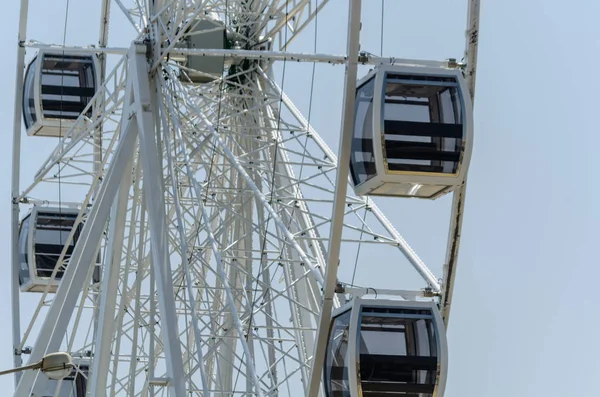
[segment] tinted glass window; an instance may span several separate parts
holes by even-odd
[[[34,233],[34,240],[35,260],[37,276],[47,278],[51,276],[72,229],[77,216],[77,214],[38,213],[37,220],[36,229]],[[68,247],[64,258],[63,267],[69,260],[80,231],[79,229],[75,234]],[[56,279],[61,279],[64,272],[63,268],[56,273]],[[81,225],[77,228],[81,229]]]
[[[325,387],[327,397],[350,397],[348,370],[348,354],[349,324],[351,312],[348,311],[334,318],[330,331],[327,348],[326,361],[324,368],[325,374]]]
[[[388,76],[386,81],[384,113],[384,132],[386,167],[388,171],[394,171],[456,174],[460,159],[464,133],[462,124],[461,103],[456,79],[415,76]]]
[[[362,183],[376,175],[374,154],[373,153],[373,109],[374,77],[357,89],[355,111],[355,118],[351,154],[350,170],[354,184],[358,185]]]
[[[94,67],[93,58],[89,56],[66,56],[45,54],[44,56],[41,73],[41,89],[42,109],[44,118],[55,119],[76,119],[94,96],[96,84],[94,76]]]
[[[432,396],[436,385],[437,369],[437,344],[433,319],[429,316],[406,315],[410,318],[392,315],[383,316],[375,313],[367,313],[363,311],[359,339],[359,369],[361,387],[366,396],[372,392],[411,394],[426,397]]]
[[[29,215],[24,218],[20,225],[19,244],[19,255],[20,259],[19,278],[20,285],[22,285],[29,280],[28,254],[28,237],[29,231],[30,217]]]
[[[25,77],[23,93],[23,111],[24,121],[26,129],[28,129],[37,121],[35,110],[34,90],[35,86],[35,80],[37,57],[32,60],[32,62],[28,65]]]

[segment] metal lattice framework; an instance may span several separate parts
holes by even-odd
[[[444,274],[440,279],[433,274],[371,199],[349,195],[342,197],[336,179],[339,159],[282,90],[273,73],[274,62],[299,61],[345,64],[352,56],[289,53],[285,50],[326,4],[328,0],[190,1],[104,0],[101,6],[102,26],[98,48],[68,48],[72,51],[99,52],[104,70],[109,53],[121,57],[112,71],[102,71],[102,86],[89,106],[96,110],[89,120],[82,115],[43,163],[30,184],[19,185],[21,126],[20,100],[16,100],[13,183],[13,247],[17,247],[19,218],[33,204],[44,205],[44,186],[57,183],[82,194],[68,198],[82,209],[77,222],[86,222],[71,259],[58,261],[67,266],[58,291],[36,295],[32,307],[21,307],[17,274],[13,276],[13,337],[16,367],[31,343],[29,363],[60,349],[91,362],[88,392],[96,396],[218,395],[295,396],[314,393],[320,366],[313,356],[321,349],[325,330],[320,324],[324,292],[334,298],[335,274],[327,273],[335,199],[343,201],[343,224],[337,236],[342,257],[363,243],[407,261],[423,279],[421,295],[438,296],[446,323],[449,315],[466,186],[455,191]],[[195,16],[215,13],[236,36],[240,47],[224,50],[174,48]],[[173,56],[191,54],[221,57],[234,65],[223,78],[197,86],[180,76]],[[130,48],[107,47],[111,8],[122,11],[138,35]],[[470,0],[466,75],[474,95],[479,1]],[[28,0],[22,0],[17,80],[22,82],[25,48],[65,48],[26,39]],[[17,377],[16,396],[40,396],[46,380],[34,371]],[[370,65],[388,62],[445,66],[446,62],[427,62],[362,56],[360,61]],[[100,284],[91,284],[91,265],[99,250],[104,263]],[[15,97],[21,99],[22,87],[18,82]],[[18,263],[18,252],[13,252],[13,264]]]

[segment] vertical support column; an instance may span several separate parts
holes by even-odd
[[[151,265],[149,269],[150,292],[149,290],[150,304],[150,324],[149,349],[149,358],[148,379],[155,379],[155,361],[154,359],[156,351],[155,347],[156,345],[156,312],[156,301],[155,297],[156,293],[155,274],[154,270]],[[155,397],[156,393],[155,388],[149,385],[149,382],[146,382],[147,392],[149,397]]]
[[[21,127],[23,86],[25,49],[22,44],[26,40],[26,35],[28,8],[29,0],[22,0],[20,11],[18,39],[18,46],[16,64],[15,91],[15,99],[13,125],[12,167],[11,190],[12,203],[11,214],[11,293],[12,315],[12,329],[13,363],[15,368],[22,366],[22,361],[20,345],[21,341],[20,323],[19,276],[19,204],[16,199],[19,195],[20,173]],[[15,374],[15,386],[17,385],[21,376],[20,371]]]
[[[108,41],[108,37],[110,14],[110,10],[111,0],[102,0],[101,11],[100,31],[98,44],[100,48],[105,48]],[[99,167],[102,163],[102,124],[99,125],[94,134],[94,173],[100,171]],[[100,73],[99,86],[103,86],[106,79],[106,61],[107,53],[99,53],[100,68],[99,73]],[[98,109],[95,109],[96,114],[100,115],[104,113],[105,101],[103,96],[100,102],[101,104]]]
[[[337,166],[335,193],[329,241],[328,258],[325,279],[322,308],[319,318],[316,341],[312,361],[308,393],[308,397],[317,397],[320,389],[322,368],[325,358],[329,325],[332,312],[340,251],[349,172],[352,131],[354,124],[355,97],[358,63],[358,54],[360,46],[361,0],[350,0],[349,5],[347,48],[347,58],[344,91],[344,96],[341,131],[338,150],[339,154]]]
[[[132,178],[133,155],[128,164],[122,171],[124,176],[119,187],[116,199],[111,212],[109,227],[109,238],[105,262],[106,264],[99,302],[97,330],[95,337],[95,354],[92,366],[90,390],[92,394],[97,397],[106,396],[106,391],[115,320],[118,292],[119,273],[120,273],[128,199]],[[129,114],[125,110],[123,114]]]
[[[466,52],[465,57],[467,65],[466,66],[465,76],[471,97],[471,100],[474,105],[474,103],[476,76],[477,56],[478,52],[479,30],[480,0],[469,0],[467,18],[466,43]]]
[[[124,214],[121,208],[124,185],[129,181],[125,190],[129,190],[131,180],[126,173],[117,194],[117,199],[110,216],[109,237],[107,254],[103,261],[105,265],[104,277],[101,284],[100,295],[95,294],[93,298],[95,303],[93,331],[95,343],[95,353],[92,365],[90,390],[94,390],[93,395],[100,397],[106,395],[106,383],[110,357],[111,337],[114,330],[114,310],[116,306],[118,278],[118,268],[121,264],[113,259],[115,251],[120,253],[122,249],[122,237],[124,225]],[[106,48],[108,38],[111,0],[102,0],[100,19],[100,28],[98,44],[99,48]],[[101,122],[93,133],[93,174],[97,175],[101,171],[102,161],[102,142],[103,126]],[[99,87],[104,86],[106,78],[106,53],[99,53]],[[100,117],[105,111],[105,95],[99,101],[99,106],[94,107],[95,117]],[[120,228],[121,238],[113,238]],[[125,108],[123,113],[127,115]],[[129,98],[128,93],[125,98]],[[92,201],[96,198],[92,196]],[[117,271],[113,270],[117,266]]]
[[[151,259],[156,281],[159,309],[160,310],[167,369],[167,375],[170,379],[169,387],[173,396],[185,396],[185,390],[183,362],[179,336],[171,268],[168,251],[168,240],[165,205],[163,171],[162,163],[159,155],[155,124],[150,92],[150,83],[145,55],[146,47],[142,44],[134,43],[130,57],[130,77],[133,81],[135,104],[134,109],[139,130],[140,151],[144,182],[143,183],[150,230],[151,252]]]
[[[457,264],[459,251],[460,239],[465,202],[467,185],[468,180],[466,178],[464,183],[456,189],[453,195],[452,211],[448,239],[444,269],[441,309],[442,316],[446,329],[448,326]],[[474,105],[478,41],[479,26],[480,0],[469,0],[468,9],[466,37],[466,67],[465,76],[471,97],[471,101]]]

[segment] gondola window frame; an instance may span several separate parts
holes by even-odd
[[[30,212],[20,221],[19,228],[19,246],[18,244],[19,252],[19,286],[22,287],[31,281],[31,272],[29,264],[30,248],[30,244],[31,214]],[[22,231],[25,227],[25,232]]]
[[[91,78],[93,81],[93,87],[86,87],[94,89],[94,94],[90,97],[84,96],[89,99],[87,105],[82,109],[88,108],[87,112],[83,113],[84,118],[84,123],[88,123],[95,111],[92,102],[95,95],[100,91],[99,78],[100,63],[97,54],[91,51],[82,53],[78,52],[46,49],[40,49],[27,66],[23,82],[22,101],[23,122],[25,126],[26,132],[28,136],[61,137],[74,125],[81,114],[73,118],[66,118],[44,117],[43,101],[41,89],[42,87],[42,73],[45,57],[50,56],[70,58],[89,58],[91,62]],[[30,117],[32,122],[31,126],[27,124],[27,115],[31,108],[28,103],[33,100],[34,117]],[[30,81],[33,85],[33,97],[25,90],[26,86]]]
[[[38,122],[38,115],[39,111],[38,106],[38,101],[36,97],[38,91],[36,89],[37,77],[37,67],[39,63],[39,57],[37,53],[27,66],[25,73],[25,80],[23,85],[22,104],[22,109],[25,127],[27,131],[33,128]],[[33,100],[33,107],[30,105]]]
[[[353,298],[353,300],[335,310],[332,316],[332,324],[334,318],[350,309],[351,314],[350,319],[350,326],[348,346],[348,369],[350,392],[350,397],[356,397],[363,396],[360,375],[360,332],[363,307],[376,308],[391,308],[396,309],[404,307],[411,310],[415,310],[415,308],[421,308],[425,310],[431,310],[431,314],[433,319],[432,323],[435,328],[436,341],[438,351],[437,358],[436,383],[434,396],[438,397],[442,397],[445,389],[447,375],[448,361],[448,351],[444,325],[436,303],[432,301],[406,301],[391,299]],[[326,397],[333,397],[326,387]],[[325,377],[323,381],[330,382],[329,378]]]
[[[360,185],[365,183],[377,176],[377,170],[376,166],[377,162],[377,152],[374,138],[376,133],[374,121],[376,115],[375,111],[376,83],[377,85],[376,76],[372,76],[364,81],[357,85],[355,104],[355,110],[352,136],[351,151],[350,172],[354,185]],[[363,116],[359,120],[360,114],[360,105],[366,101],[360,101],[360,94],[371,91],[371,98],[366,108]],[[358,166],[359,162],[364,164],[362,171],[365,176],[364,179],[359,179],[361,174]],[[361,161],[357,158],[359,153],[363,156],[371,156],[368,162],[365,157]],[[366,163],[372,164],[373,170],[369,173]],[[358,140],[362,141],[360,145],[354,143]],[[365,142],[371,148],[365,147]],[[360,120],[361,124],[357,124]]]
[[[324,387],[325,389],[325,395],[332,397],[333,395],[332,387],[333,381],[331,376],[333,365],[333,361],[338,352],[334,352],[331,350],[332,346],[331,342],[335,336],[333,333],[337,320],[347,315],[347,319],[345,331],[347,332],[347,340],[345,341],[345,345],[346,350],[344,354],[343,362],[344,366],[342,370],[342,377],[341,381],[342,385],[342,390],[338,390],[342,393],[342,397],[351,397],[351,391],[350,380],[351,382],[350,370],[346,366],[351,359],[349,347],[351,342],[351,337],[350,335],[352,331],[351,327],[352,315],[351,309],[347,308],[333,316],[330,324],[328,337],[327,350],[324,367],[325,377]],[[331,358],[331,363],[329,362]]]
[[[78,97],[79,101],[67,101],[82,104],[82,112],[87,106],[94,96],[84,95],[86,89],[97,90],[98,86],[96,65],[94,64],[94,55],[78,54],[69,54],[44,52],[42,56],[39,71],[39,88],[46,86],[58,86],[54,84],[44,84],[44,76],[48,79],[53,76],[58,77],[64,88],[75,88],[81,91],[78,95],[71,95],[67,93],[56,94],[40,92],[39,101],[40,108],[44,120],[76,120],[81,112],[76,116],[67,116],[68,110],[64,109],[56,110],[45,110],[43,106],[45,100],[50,102],[50,99],[44,99],[43,95],[65,97]],[[76,74],[67,74],[68,69],[56,69],[61,71],[61,75],[53,75],[50,69],[45,69],[45,63],[56,61],[63,57],[63,64],[67,60],[72,63],[78,63],[80,66]],[[62,112],[63,114],[56,116],[45,115],[45,112],[54,112],[52,111]],[[76,86],[72,86],[67,82],[73,78],[78,79]],[[91,106],[85,114],[87,117],[91,117],[93,108]],[[86,63],[90,64],[88,68],[81,67]],[[67,100],[61,100],[63,103]]]
[[[358,309],[358,319],[356,325],[356,344],[357,382],[360,395],[364,395],[362,384],[363,381],[360,376],[361,368],[361,341],[363,329],[363,319],[365,316],[364,308],[378,308],[371,303],[362,303]],[[428,315],[401,314],[395,313],[368,313],[368,317],[399,319],[430,320],[432,325],[435,327],[435,316],[433,311]],[[403,340],[405,353],[399,355],[409,357],[432,357],[431,349],[431,345],[428,346],[429,356],[423,356],[415,354],[410,356],[409,351],[411,347],[417,348],[416,341],[414,346],[409,346],[410,342],[410,329],[405,327],[404,332],[399,332],[404,334]],[[438,352],[441,341],[440,336],[438,331],[434,329],[433,334],[435,337],[435,356],[439,361]],[[433,379],[434,390],[437,389],[436,384],[440,365],[438,362],[437,367],[433,374]],[[401,309],[414,310],[416,309],[413,307],[404,306],[404,308],[401,303],[397,306],[393,306],[393,310]],[[420,370],[417,376],[420,377],[425,374],[425,378],[432,373],[422,374],[428,370]],[[423,385],[427,385],[426,380],[423,383],[417,382]],[[431,331],[426,334],[430,337]],[[429,393],[423,393],[425,397]],[[389,356],[396,356],[394,353]],[[374,353],[369,350],[369,354]],[[418,325],[415,321],[415,327]],[[432,397],[435,394],[431,393]]]
[[[56,277],[51,281],[49,277],[39,275],[38,269],[36,243],[37,220],[40,213],[61,214],[77,217],[80,212],[80,208],[66,207],[61,208],[50,206],[42,206],[34,205],[29,212],[20,222],[19,229],[19,284],[21,292],[42,292],[49,283],[49,293],[55,293],[59,286],[66,270],[65,268],[60,278]],[[101,276],[101,251],[99,250],[94,266],[92,278],[92,282],[96,283],[100,282]],[[85,222],[82,220],[77,226],[72,242],[73,251],[74,249]],[[28,226],[26,242],[22,240],[24,235],[22,232],[23,225],[27,219]],[[67,239],[71,231],[67,230],[61,239]],[[25,252],[21,249],[26,246]]]
[[[454,77],[456,81],[450,82],[427,81],[421,84],[432,87],[434,86],[454,88],[458,97],[458,104],[460,107],[460,119],[461,123],[453,123],[461,125],[462,129],[462,134],[458,149],[460,154],[454,172],[430,172],[401,170],[403,171],[390,170],[387,156],[386,143],[385,119],[386,111],[386,88],[389,83],[399,83],[407,86],[411,85],[411,81],[407,79],[396,79],[388,78],[389,75],[401,74],[404,72],[392,71],[387,70],[382,73],[383,77],[381,84],[379,115],[378,119],[379,125],[375,125],[374,130],[380,132],[379,137],[382,149],[381,154],[381,161],[380,165],[384,168],[377,168],[384,170],[386,174],[393,175],[408,175],[438,177],[458,177],[461,170],[465,154],[465,143],[468,134],[466,122],[467,118],[466,111],[466,106],[460,80],[458,76],[452,76],[442,73],[404,73],[407,75],[415,76],[420,75],[435,78],[443,78]],[[419,84],[419,80],[415,80],[412,84]],[[431,117],[428,122],[432,124]],[[443,124],[453,124],[451,123],[442,123]]]

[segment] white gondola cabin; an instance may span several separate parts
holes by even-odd
[[[355,121],[352,143],[350,167],[351,177],[356,195],[369,195],[436,199],[464,182],[470,161],[473,141],[473,110],[467,87],[461,71],[457,69],[397,66],[387,65],[377,67],[358,82],[356,93]]]
[[[325,397],[361,397],[395,396],[442,397],[445,389],[447,366],[447,346],[444,326],[436,304],[432,302],[423,302],[357,298],[351,302],[336,310],[333,315],[330,327],[324,371]]]
[[[29,214],[24,217],[20,224],[19,239],[19,253],[20,257],[19,278],[20,289],[24,292],[43,292],[50,283],[49,292],[54,293],[57,289],[69,259],[78,240],[83,226],[83,221],[78,225],[64,255],[63,265],[56,273],[54,280],[50,280],[61,253],[74,226],[79,210],[72,208],[59,208],[34,206]],[[100,279],[100,256],[99,254],[93,272],[93,282],[97,283]]]
[[[25,76],[23,91],[23,115],[25,127],[28,135],[33,136],[41,136],[58,137],[62,136],[71,128],[75,121],[85,109],[97,91],[99,63],[97,55],[81,54],[71,54],[60,51],[40,50],[33,60],[28,65]],[[92,112],[91,106],[86,115],[91,118]]]
[[[74,358],[73,361],[74,366],[70,375],[62,379],[61,381],[49,379],[45,380],[44,389],[42,396],[73,397],[85,397],[87,394],[87,389],[89,381],[90,365],[90,361],[88,360]]]

